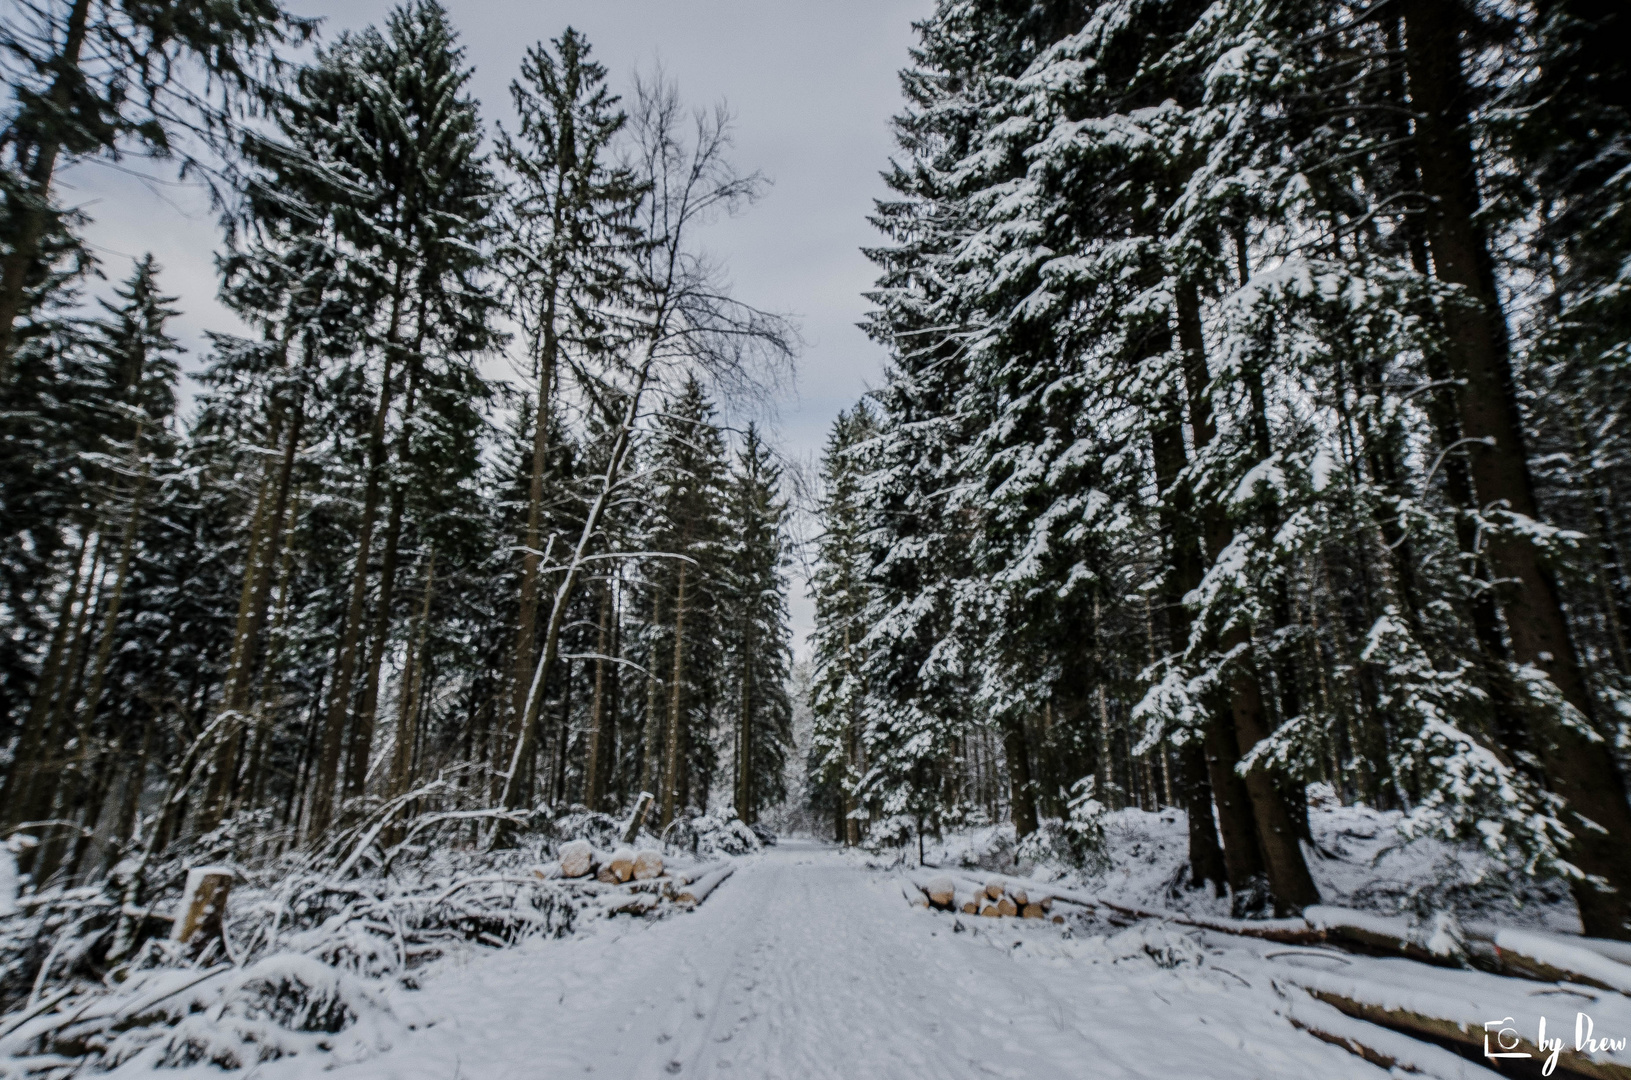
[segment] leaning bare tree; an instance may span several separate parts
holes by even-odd
[[[558,659],[561,630],[586,566],[595,559],[620,555],[593,552],[606,512],[618,496],[644,419],[648,395],[690,372],[718,385],[739,386],[790,362],[797,338],[788,321],[733,299],[718,267],[696,248],[696,231],[713,219],[739,211],[758,197],[767,182],[758,173],[743,175],[729,162],[730,116],[723,107],[687,114],[672,84],[660,77],[638,83],[630,125],[636,146],[635,168],[646,189],[639,213],[644,238],[630,260],[631,289],[616,316],[626,332],[625,344],[596,369],[583,359],[568,359],[587,396],[606,412],[608,448],[604,469],[592,480],[581,529],[564,563],[544,569],[558,578],[523,711],[517,709],[507,743],[511,749],[500,801],[507,810],[525,806],[531,795],[522,766],[533,752],[544,691]]]

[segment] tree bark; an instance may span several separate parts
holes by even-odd
[[[30,701],[30,707],[19,736],[12,763],[0,793],[0,806],[4,806],[7,826],[14,826],[30,818],[24,803],[39,767],[38,757],[43,748],[63,666],[64,655],[74,617],[74,606],[79,597],[86,553],[90,546],[90,534],[82,534],[59,606],[50,644]]]
[[[682,561],[679,565],[677,584],[672,665],[664,749],[664,766],[659,828],[664,831],[674,819],[681,768],[681,710],[683,698],[684,663],[684,629],[688,564]]]
[[[1461,384],[1457,397],[1463,436],[1483,442],[1471,455],[1470,471],[1479,504],[1530,520],[1539,520],[1517,401],[1503,313],[1486,240],[1475,218],[1478,202],[1474,157],[1467,129],[1467,96],[1461,64],[1460,9],[1450,0],[1424,0],[1405,9],[1407,79],[1417,122],[1417,150],[1423,188],[1429,200],[1425,229],[1437,277],[1462,293],[1442,310],[1447,358]],[[1631,813],[1623,780],[1606,743],[1591,727],[1595,707],[1571,638],[1554,577],[1528,538],[1505,529],[1492,534],[1488,549],[1492,572],[1506,584],[1499,592],[1515,663],[1543,672],[1578,717],[1570,721],[1541,706],[1524,710],[1530,740],[1552,789],[1562,796],[1575,816],[1569,859],[1588,875],[1600,876],[1613,892],[1580,881],[1573,889],[1586,935],[1631,940],[1631,863],[1618,848],[1631,831]]]
[[[551,295],[546,312],[543,346],[539,357],[538,398],[534,424],[533,451],[529,489],[528,514],[524,545],[517,635],[515,649],[515,668],[511,699],[512,714],[518,719],[527,712],[527,700],[535,658],[539,579],[540,574],[543,492],[550,454],[549,425],[552,408],[555,360],[554,299]]]
[[[433,548],[427,557],[424,592],[413,641],[404,670],[399,698],[394,745],[387,796],[394,799],[408,792],[412,785],[412,768],[418,710],[433,595],[436,553]]]
[[[52,216],[50,206],[52,183],[62,143],[53,137],[38,146],[26,174],[31,190],[8,199],[10,216],[17,224],[14,243],[0,262],[0,386],[10,381],[15,345],[15,322],[20,317],[29,274],[39,255],[39,246]],[[60,114],[69,111],[74,87],[78,82],[80,57],[86,37],[90,0],[75,0],[69,10],[62,52],[58,58],[58,71],[50,92],[51,107]]]
[[[368,566],[380,496],[385,450],[385,429],[392,398],[392,366],[388,350],[370,440],[365,490],[347,613],[339,648],[335,676],[331,688],[313,785],[312,807],[306,834],[313,842],[325,834],[333,820],[345,723],[349,707],[368,584]]]
[[[597,657],[595,662],[590,713],[590,725],[584,785],[584,804],[592,812],[599,810],[602,788],[600,780],[606,662],[604,658],[609,647],[609,635],[611,612],[611,587],[603,582],[597,638]]]
[[[1018,837],[1022,838],[1036,831],[1038,824],[1031,770],[1028,740],[1022,716],[1012,715],[1003,722],[1004,750],[1008,766],[1010,785],[1011,815]]]
[[[1235,626],[1218,644],[1224,656],[1238,649],[1242,654],[1232,661],[1228,684],[1230,731],[1214,730],[1223,726],[1215,720],[1206,738],[1214,794],[1224,830],[1225,860],[1237,906],[1255,906],[1255,863],[1263,869],[1276,913],[1290,912],[1320,900],[1300,848],[1297,828],[1274,776],[1261,764],[1244,777],[1239,775],[1238,758],[1272,733],[1257,674],[1250,661],[1251,635],[1244,626]],[[1209,375],[1206,368],[1199,305],[1193,285],[1179,289],[1177,299],[1178,328],[1191,421],[1197,447],[1208,446],[1216,435],[1207,389]],[[1206,555],[1215,562],[1233,533],[1221,507],[1212,501],[1203,515]],[[1238,817],[1248,799],[1254,828],[1248,832]],[[1266,423],[1259,399],[1254,402],[1253,426]],[[1256,839],[1256,852],[1249,852],[1248,835]]]

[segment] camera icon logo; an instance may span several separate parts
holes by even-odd
[[[1484,1054],[1487,1058],[1496,1059],[1529,1058],[1533,1056],[1531,1053],[1517,1050],[1522,1041],[1521,1037],[1512,1025],[1514,1021],[1511,1016],[1502,1019],[1485,1022]]]

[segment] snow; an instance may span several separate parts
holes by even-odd
[[[1439,914],[1451,914],[1464,926],[1489,929],[1495,926],[1577,935],[1581,928],[1571,896],[1561,882],[1532,879],[1499,862],[1477,844],[1453,844],[1435,836],[1407,837],[1400,832],[1407,815],[1360,805],[1343,806],[1315,785],[1311,789],[1310,824],[1316,846],[1304,850],[1324,904],[1341,911],[1331,917],[1352,926],[1368,912],[1378,929],[1428,945],[1439,928]],[[1104,847],[1095,864],[1103,869],[1073,870],[1052,861],[1029,859],[1030,845],[1016,846],[1012,824],[992,825],[956,832],[926,846],[926,862],[932,866],[1008,872],[1018,871],[1129,907],[1177,911],[1221,924],[1229,917],[1229,900],[1174,885],[1187,879],[1188,828],[1185,812],[1172,806],[1153,813],[1129,808],[1101,814]]]
[[[1047,919],[985,918],[929,910],[911,880],[955,886],[958,895],[1000,879],[1006,888],[1067,899],[1110,888],[1143,907],[1166,898],[1167,845],[1182,847],[1182,815],[1124,810],[1107,815],[1106,839],[1122,869],[1090,876],[1097,887],[1075,892],[1049,866],[1027,879],[998,827],[947,838],[946,847],[994,864],[902,869],[861,852],[794,840],[690,872],[714,890],[693,911],[584,919],[570,938],[532,937],[512,949],[457,947],[400,983],[341,972],[313,958],[281,953],[240,969],[153,970],[131,996],[96,998],[89,1010],[156,1011],[172,1016],[174,1027],[119,1035],[105,1060],[115,1077],[216,1078],[237,1066],[259,1080],[331,1075],[341,1080],[678,1076],[763,1078],[1070,1077],[1118,1078],[1320,1076],[1322,1080],[1379,1079],[1388,1071],[1348,1051],[1352,1040],[1407,1073],[1450,1079],[1489,1076],[1476,1063],[1341,1013],[1310,995],[1322,993],[1440,1018],[1478,1037],[1485,1022],[1507,1018],[1526,1040],[1537,1040],[1541,1018],[1569,1055],[1580,1015],[1599,1040],[1631,1036],[1631,1000],[1613,992],[1271,942],[1061,902]],[[1594,961],[1614,979],[1627,973],[1589,942],[1532,931],[1509,931],[1501,945],[1585,971]],[[1322,843],[1369,834],[1384,843],[1391,817],[1350,807],[1317,809],[1313,820]],[[1309,922],[1355,925],[1421,939],[1442,922],[1328,908],[1309,909]],[[1599,1061],[1631,1062],[1613,1042]],[[8,1040],[13,1054],[32,1040],[21,1030]]]
[[[1496,933],[1494,940],[1498,948],[1540,961],[1559,969],[1582,975],[1627,994],[1631,994],[1631,967],[1604,957],[1592,949],[1573,944],[1550,935],[1535,934],[1519,930],[1503,929]]]
[[[1095,1078],[1203,1076],[1209,1080],[1306,1075],[1339,1080],[1387,1075],[1360,1058],[1293,1028],[1265,960],[1239,948],[1222,955],[1204,934],[1145,923],[1109,934],[1033,920],[971,918],[913,908],[903,900],[898,877],[831,848],[786,842],[739,862],[739,871],[696,911],[659,920],[597,920],[571,939],[529,942],[506,952],[463,952],[425,971],[421,990],[395,990],[380,1012],[401,1024],[377,1057],[331,1063],[335,1080],[679,1076],[755,1078],[1078,1077],[1089,1062]],[[314,1062],[307,1055],[260,1065],[257,1080],[314,1076]],[[166,1070],[170,1078],[221,1076],[212,1066]],[[134,1062],[114,1075],[140,1073]]]

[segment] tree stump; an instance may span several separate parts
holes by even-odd
[[[189,869],[183,893],[177,908],[170,938],[197,954],[210,942],[222,936],[225,909],[233,878],[232,869],[221,866],[204,866]]]

